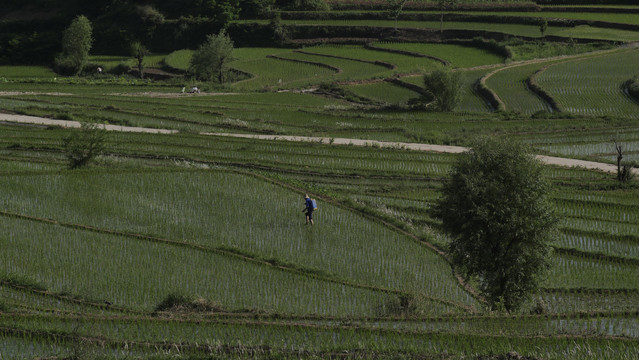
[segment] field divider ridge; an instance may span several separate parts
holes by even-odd
[[[397,68],[397,66],[393,64],[381,61],[375,61],[353,58],[343,56],[324,54],[311,52],[303,50],[292,50],[294,52],[307,55],[325,57],[352,61],[365,63],[384,67],[388,69],[393,70]]]

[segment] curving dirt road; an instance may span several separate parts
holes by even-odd
[[[410,150],[449,153],[461,153],[467,151],[466,147],[414,143],[396,142],[342,138],[313,137],[299,136],[268,135],[218,133],[202,133],[202,135],[231,137],[277,141],[308,142],[312,142],[335,145],[346,145],[406,149]],[[536,155],[539,160],[546,164],[565,167],[579,167],[591,170],[613,173],[617,171],[616,165],[581,160],[548,156]],[[0,113],[0,122],[54,126],[73,128],[80,128],[80,123],[76,121],[60,120],[20,115],[6,114]],[[160,134],[176,134],[178,130],[158,129],[109,125],[100,125],[104,130],[113,131]],[[638,173],[639,169],[634,169],[634,173]]]

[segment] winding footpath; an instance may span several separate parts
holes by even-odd
[[[382,141],[342,138],[312,137],[300,136],[266,135],[221,133],[200,133],[204,135],[254,139],[276,141],[309,142],[338,145],[367,146],[371,147],[405,149],[419,151],[447,153],[461,153],[467,151],[467,147],[428,144],[397,142],[386,142]],[[536,155],[537,159],[548,165],[567,167],[576,167],[612,173],[616,173],[617,169],[615,165],[581,160],[540,155]],[[77,121],[59,120],[29,116],[0,113],[0,122],[49,126],[56,126],[68,128],[80,128],[81,124]],[[99,127],[109,131],[161,134],[177,134],[177,130],[147,128],[100,124]],[[634,169],[635,174],[639,171]]]

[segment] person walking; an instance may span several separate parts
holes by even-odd
[[[307,193],[305,196],[305,208],[301,211],[306,211],[306,224],[311,223],[309,224],[314,225],[313,216],[314,206],[313,202],[308,195]]]

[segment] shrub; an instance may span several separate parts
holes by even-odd
[[[106,130],[100,128],[97,124],[91,123],[82,123],[80,131],[76,131],[63,139],[64,148],[67,156],[69,169],[75,169],[85,166],[95,157],[101,154],[104,150],[106,134]]]
[[[176,293],[171,293],[155,307],[154,312],[209,312],[220,311],[222,310],[220,306],[205,299],[199,298],[195,298]]]
[[[427,100],[431,100],[434,108],[439,111],[452,111],[457,105],[461,99],[461,90],[462,82],[460,72],[454,72],[447,68],[443,68],[434,71],[428,74],[424,75],[424,86]]]
[[[125,74],[132,70],[132,66],[129,63],[125,62],[121,62],[116,66],[112,68],[109,72],[113,74],[120,75]]]
[[[632,79],[628,80],[625,84],[625,88],[630,96],[634,99],[634,100],[639,101],[639,76],[637,76]]]
[[[315,11],[329,11],[330,7],[328,3],[324,0],[277,0],[276,4],[287,10]]]

